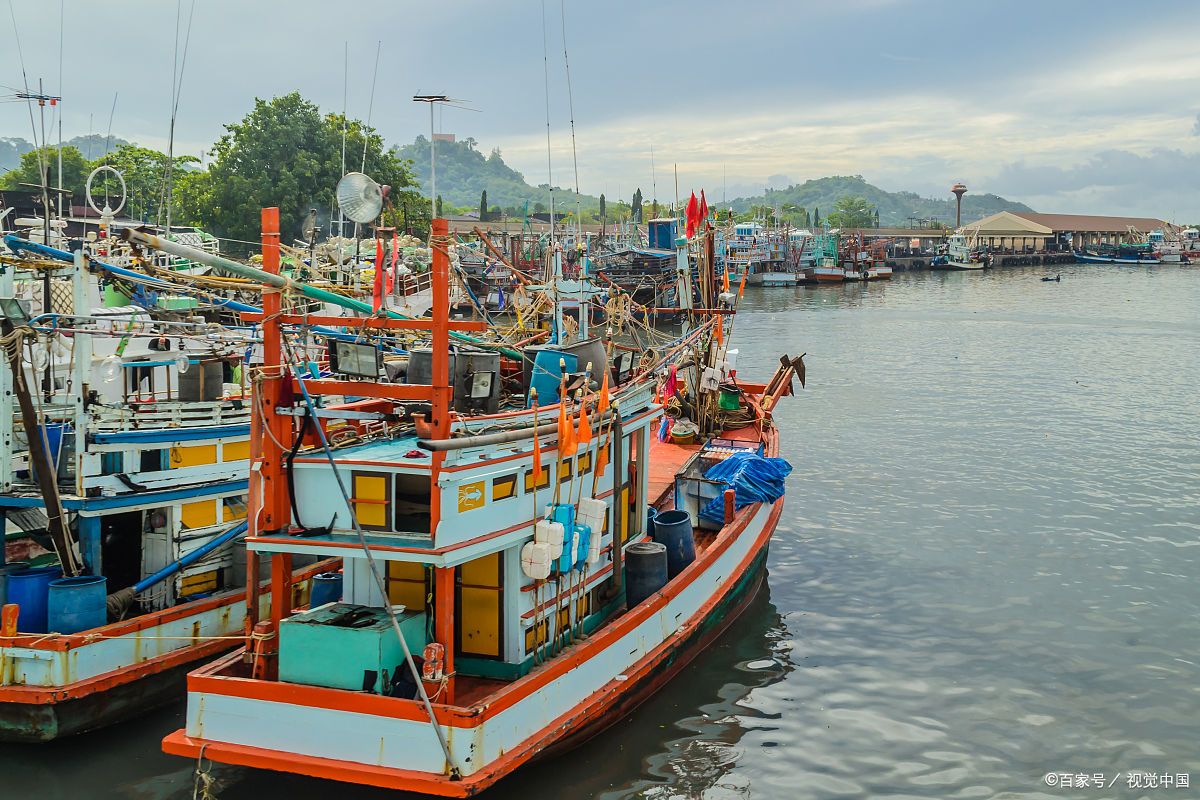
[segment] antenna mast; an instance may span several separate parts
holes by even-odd
[[[545,9],[545,0],[542,0],[541,6],[543,35],[544,65],[544,77],[546,120],[548,183],[550,189],[550,239],[552,246],[554,242],[555,213],[554,208],[554,188],[552,172],[550,123],[549,81],[548,76],[548,45]]]

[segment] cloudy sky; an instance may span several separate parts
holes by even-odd
[[[1200,220],[1200,57],[1192,2],[857,0],[758,0],[754,3],[662,0],[545,0],[554,184],[572,185],[568,95],[563,56],[563,10],[576,124],[579,178],[583,191],[628,197],[637,186],[666,200],[672,195],[676,165],[681,189],[706,187],[714,200],[831,174],[860,174],[886,189],[942,195],[954,181],[1022,201],[1041,211],[1151,215],[1192,222]],[[443,3],[351,0],[333,5],[317,0],[197,0],[177,125],[177,150],[199,153],[259,98],[297,90],[330,111],[343,104],[343,42],[350,40],[348,108],[351,116],[366,117],[377,41],[383,40],[372,122],[391,143],[429,132],[427,110],[410,102],[414,93],[443,93],[466,100],[477,112],[445,109],[438,129],[477,139],[484,151],[494,146],[534,184],[547,181],[542,0]],[[174,0],[65,0],[64,136],[105,131],[115,92],[114,135],[166,148],[176,16]],[[57,91],[59,71],[59,0],[13,3],[28,76]],[[28,112],[22,103],[0,104],[0,135],[31,137]],[[22,81],[17,49],[0,49],[0,82],[14,88]],[[0,28],[13,25],[0,10]],[[185,24],[191,0],[182,0]]]

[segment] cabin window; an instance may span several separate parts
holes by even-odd
[[[168,451],[164,449],[157,449],[153,450],[146,450],[140,451],[139,472],[157,472],[167,469],[166,462],[166,456]]]
[[[494,478],[492,484],[492,501],[508,499],[516,496],[517,473]]]
[[[246,519],[247,514],[247,506],[245,496],[232,496],[222,499],[222,522],[228,522]]]
[[[431,532],[431,498],[430,477],[428,473],[419,474],[397,473],[394,479],[394,529],[401,532],[427,534]]]
[[[424,564],[404,561],[388,561],[386,567],[385,578],[389,603],[403,605],[409,610],[424,611],[432,592],[429,583],[428,570]]]
[[[385,531],[390,530],[389,524],[391,499],[390,484],[391,475],[387,473],[360,471],[352,471],[353,492],[351,500],[358,523],[365,530]]]
[[[572,462],[569,460],[564,460],[561,465],[560,476],[560,484],[568,483],[572,478],[573,473],[572,468]]]
[[[466,563],[457,568],[458,590],[456,622],[458,651],[465,655],[498,659],[502,654],[503,630],[503,565],[500,552],[496,552]]]
[[[525,654],[529,655],[542,646],[547,642],[548,634],[548,620],[543,618],[536,624],[526,629],[525,634]]]
[[[120,452],[106,452],[101,454],[101,475],[114,475],[123,472],[124,453]]]
[[[536,489],[542,489],[549,486],[553,471],[553,464],[544,465],[541,479],[537,482]],[[528,493],[535,490],[533,475],[533,469],[525,471],[524,482],[524,490]]]
[[[592,465],[592,454],[590,450],[580,455],[577,460],[577,470],[579,475],[581,476],[589,473]]]

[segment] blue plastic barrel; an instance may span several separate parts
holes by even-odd
[[[107,578],[103,576],[77,576],[58,578],[50,583],[48,589],[47,618],[49,630],[61,633],[76,633],[105,625],[107,621]]]
[[[20,605],[18,620],[18,631],[24,633],[44,633],[48,631],[47,608],[49,584],[62,575],[61,567],[55,566],[20,570],[7,574],[7,594],[8,602]]]
[[[626,589],[627,607],[632,608],[663,588],[668,580],[668,564],[666,547],[656,542],[638,542],[627,547],[625,551]]]
[[[530,388],[536,390],[538,403],[541,407],[559,403],[559,391],[564,361],[566,373],[575,372],[578,366],[578,358],[573,354],[553,349],[536,350],[529,382]]]
[[[42,426],[45,433],[44,443],[48,446],[49,457],[56,468],[61,451],[64,432],[70,429],[70,425],[66,423],[49,423]]]
[[[10,562],[0,565],[0,604],[8,603],[7,584],[8,575],[12,573],[28,569],[29,565],[27,561],[19,561],[17,562]]]
[[[677,510],[659,512],[655,519],[653,539],[665,547],[667,553],[669,578],[674,578],[695,560],[695,550],[692,521],[688,512]]]
[[[659,511],[651,505],[647,510],[646,527],[645,532],[652,540],[654,536],[655,526],[655,521]]]
[[[309,609],[314,608],[333,602],[337,602],[342,599],[343,587],[343,575],[339,573],[322,573],[313,577],[311,585]]]

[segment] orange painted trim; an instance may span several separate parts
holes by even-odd
[[[337,760],[281,753],[260,748],[189,738],[182,729],[165,737],[162,744],[164,753],[195,759],[202,751],[207,758],[224,763],[259,769],[301,774],[322,779],[356,783],[387,789],[450,797],[470,797],[495,780],[489,780],[485,783],[468,777],[458,781],[414,771],[392,769]]]
[[[537,519],[530,519],[504,529],[440,548],[433,549],[416,547],[405,547],[390,545],[371,545],[372,551],[415,553],[434,555],[443,555],[511,533],[524,527],[532,527]],[[318,544],[325,547],[361,550],[361,545],[357,543],[320,541],[315,543],[310,539],[294,539],[275,537],[247,537],[246,542],[273,544]],[[605,499],[614,493],[610,490],[596,495],[596,499]]]
[[[47,634],[21,634],[15,637],[0,637],[0,651],[5,647],[17,647],[36,650],[64,652],[94,643],[92,636],[98,634],[107,639],[138,632],[185,617],[206,612],[245,599],[246,593],[240,588],[222,594],[154,612],[126,621],[114,623],[80,633],[60,636],[42,641]],[[321,572],[328,571],[334,562],[341,559],[325,559],[296,572],[293,577],[294,582],[304,581]],[[259,583],[259,595],[267,594],[270,589],[270,580]],[[0,687],[0,692],[18,688],[43,689],[48,687]]]
[[[404,400],[430,401],[433,395],[433,388],[427,385],[405,384],[387,384],[338,380],[334,379],[311,379],[303,382],[310,395],[336,395]],[[292,380],[296,391],[300,391],[298,382]]]
[[[192,661],[205,659],[237,645],[233,640],[216,640],[186,647],[170,652],[130,667],[123,667],[80,681],[55,687],[31,686],[0,686],[0,703],[51,705],[104,692],[149,676],[163,672]]]

